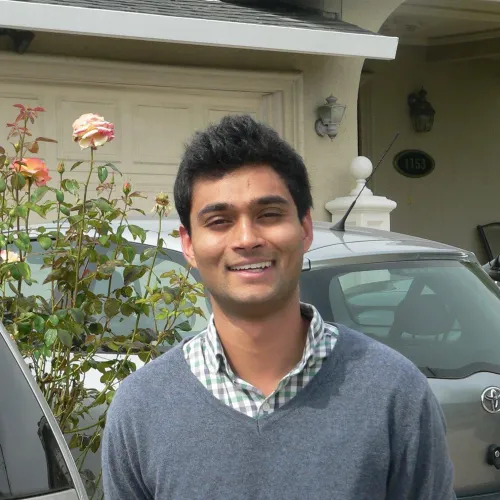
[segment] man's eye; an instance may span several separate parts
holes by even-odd
[[[276,212],[267,212],[263,214],[262,213],[262,217],[267,218],[276,218],[281,216],[283,214]]]
[[[215,219],[208,221],[207,226],[219,226],[227,223],[230,222],[226,219],[218,218],[220,219]]]

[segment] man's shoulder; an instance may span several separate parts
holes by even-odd
[[[124,407],[129,411],[135,408],[143,410],[153,402],[157,400],[164,400],[165,396],[171,396],[183,386],[182,381],[184,364],[185,362],[182,347],[183,344],[179,344],[152,361],[151,361],[128,376],[120,383],[113,401],[113,406],[117,409]]]
[[[338,328],[341,341],[339,345],[343,356],[354,370],[360,374],[364,380],[370,380],[374,386],[381,383],[381,389],[393,390],[400,389],[413,391],[417,390],[422,393],[426,393],[429,387],[427,379],[413,362],[396,350],[379,341],[374,339],[363,333],[339,324]]]

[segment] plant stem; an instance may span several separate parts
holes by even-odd
[[[79,233],[77,253],[77,258],[75,266],[75,284],[73,300],[73,307],[76,307],[76,301],[78,292],[78,288],[80,265],[81,254],[82,248],[83,234],[85,227],[85,220],[86,206],[88,187],[93,170],[94,164],[94,150],[95,149],[91,148],[91,156],[89,173],[86,181],[84,187],[84,192],[82,210],[82,216],[81,227]]]
[[[108,381],[97,397],[96,400],[104,394],[114,382],[116,379],[116,375],[120,373],[122,367],[124,366],[131,354],[132,348],[128,348],[126,353],[115,372],[114,376]],[[153,259],[149,271],[147,283],[147,288],[149,288],[150,283],[153,272],[154,265],[158,254],[158,248],[161,236],[162,218],[162,214],[159,214],[159,226],[157,243],[155,251],[153,255]],[[134,343],[138,328],[141,316],[141,313],[138,313],[137,316],[133,332],[131,339],[131,343]],[[147,297],[149,293],[146,289],[143,299]]]

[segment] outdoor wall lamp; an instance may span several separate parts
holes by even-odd
[[[27,50],[33,40],[35,36],[33,32],[24,30],[19,30],[4,28],[0,28],[0,36],[4,35],[9,37],[12,41],[14,49],[17,53],[22,54]]]
[[[345,111],[346,105],[337,104],[337,98],[332,95],[325,99],[327,103],[317,108],[317,110],[319,117],[315,123],[315,130],[318,135],[322,137],[326,135],[332,139],[336,137],[338,132],[338,128],[343,118]]]
[[[410,116],[414,130],[417,132],[429,132],[432,128],[434,121],[435,111],[430,102],[428,102],[426,98],[427,93],[423,88],[417,93],[411,93],[408,97],[408,104],[410,108]]]

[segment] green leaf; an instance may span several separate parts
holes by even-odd
[[[18,249],[22,251],[26,251],[28,247],[28,246],[23,243],[20,239],[16,239],[15,241],[14,239],[14,244]]]
[[[106,167],[107,166],[99,166],[98,169],[98,176],[101,183],[104,183],[108,176],[108,171]]]
[[[59,317],[55,314],[51,315],[48,317],[49,321],[53,326],[57,326],[59,323]]]
[[[154,248],[149,247],[151,248],[147,248],[144,252],[143,251],[140,257],[141,262],[143,262],[153,257],[156,251],[156,248],[152,247]]]
[[[117,299],[112,298],[108,299],[107,299],[104,305],[104,311],[107,317],[111,318],[115,316],[119,313],[121,305],[121,301]]]
[[[146,238],[146,232],[143,228],[139,227],[141,226],[133,225],[132,224],[128,226],[129,232],[133,235],[134,239],[139,238],[142,244],[144,242]]]
[[[26,180],[24,176],[23,175],[19,173],[15,173],[11,178],[11,184],[13,189],[22,189],[26,184]]]
[[[108,404],[112,404],[111,403],[115,395],[115,392],[117,391],[111,390],[107,392],[106,396],[106,400]]]
[[[64,195],[63,191],[57,189],[56,192],[56,198],[59,203],[65,202],[64,201]]]
[[[0,248],[1,248],[5,249],[7,246],[7,238],[2,234],[0,234]]]
[[[48,250],[52,245],[52,240],[50,237],[43,235],[42,235],[38,237],[38,241],[40,245],[44,250]]]
[[[98,238],[99,242],[102,246],[106,246],[108,244],[109,240],[109,235],[103,235]]]
[[[89,329],[90,333],[97,335],[102,334],[103,332],[103,325],[100,323],[94,322],[89,325]]]
[[[160,278],[168,278],[173,276],[177,273],[176,272],[175,270],[171,270],[166,272],[165,272],[160,275]]]
[[[120,291],[121,295],[128,298],[132,297],[133,293],[133,288],[129,286],[125,286],[127,287],[123,287]]]
[[[82,164],[84,162],[82,161],[77,161],[77,162],[73,164],[70,170],[71,171],[72,171]]]
[[[101,376],[100,381],[101,383],[105,383],[114,378],[115,374],[114,375],[113,371],[110,370],[106,372]],[[112,350],[113,348],[111,344],[107,346],[111,348]]]
[[[26,218],[26,217],[28,213],[28,208],[24,205],[19,205],[15,207],[14,214],[22,218]]]
[[[149,353],[143,351],[138,354],[139,359],[145,363],[148,361],[150,356]]]
[[[109,202],[102,198],[98,198],[100,199],[94,200],[94,205],[98,208],[104,213],[109,212],[113,210],[113,208],[109,203]]]
[[[98,266],[97,271],[98,272],[104,274],[112,274],[114,271],[116,267],[121,266],[125,263],[121,260],[109,260],[104,263]]]
[[[132,305],[127,302],[126,302],[121,305],[120,311],[124,316],[128,317],[135,312],[136,312]]]
[[[49,190],[50,189],[46,186],[39,186],[33,193],[30,198],[31,203],[38,203],[45,195]]]
[[[29,265],[25,262],[15,262],[11,268],[11,274],[14,279],[18,280],[24,278],[26,279],[31,277],[31,271]]]
[[[128,263],[132,263],[134,259],[135,255],[135,249],[131,246],[124,246],[121,250],[123,257]]]
[[[57,330],[57,334],[59,339],[62,343],[64,345],[67,347],[71,347],[72,345],[72,337],[70,333],[66,330]]]
[[[107,163],[103,166],[105,167],[109,167],[113,169],[113,170],[121,175],[123,174],[120,171],[114,164],[110,163]]]
[[[33,325],[35,329],[38,333],[43,333],[45,325],[45,323],[44,319],[40,316],[35,316],[33,320]]]
[[[71,215],[70,211],[67,207],[63,206],[61,206],[60,209],[61,213],[62,213],[67,216],[70,216]]]
[[[74,321],[79,324],[83,324],[85,319],[85,317],[84,313],[81,309],[77,308],[71,308],[70,310],[70,314]]]
[[[6,180],[2,177],[0,179],[0,193],[2,193],[6,190],[7,186]]]
[[[124,280],[124,284],[127,285],[135,281],[143,276],[147,272],[147,268],[144,266],[126,266],[123,273]]]
[[[31,239],[30,241],[30,236],[25,232],[18,232],[17,235],[20,240],[26,245],[30,245]]]
[[[57,339],[58,337],[58,333],[56,329],[48,329],[45,333],[44,338],[44,342],[47,347],[51,347]]]
[[[45,206],[41,206],[31,202],[27,202],[25,205],[28,210],[29,208],[32,212],[33,211],[42,217],[46,217],[47,210]]]
[[[191,324],[190,326],[189,322],[186,321],[178,325],[176,325],[176,328],[182,331],[187,332],[191,331],[192,329]]]
[[[71,193],[76,196],[78,193],[80,188],[79,184],[76,180],[66,179],[64,179],[62,185],[63,189]]]

